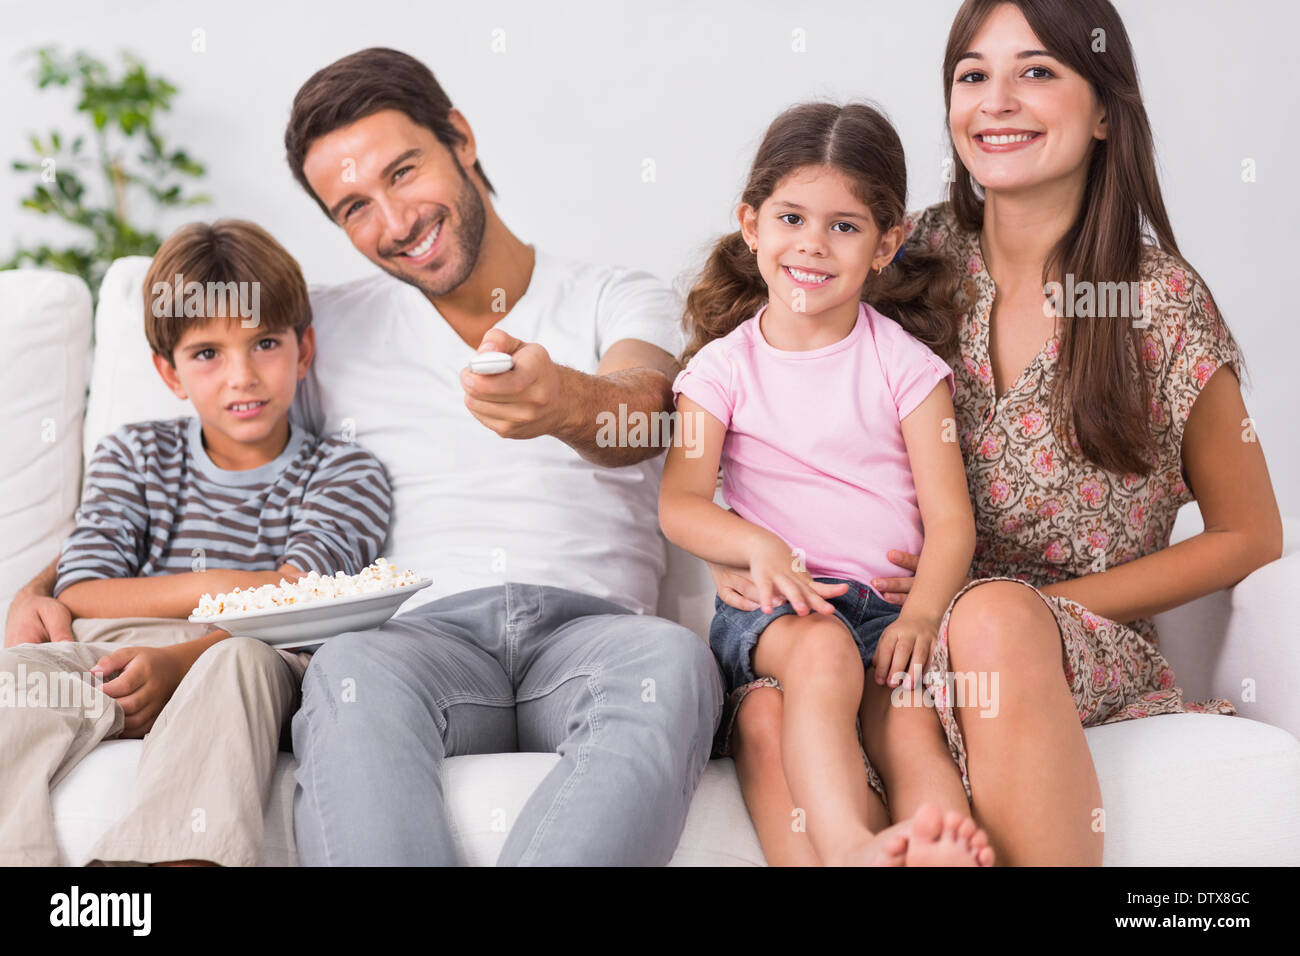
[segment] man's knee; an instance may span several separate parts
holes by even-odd
[[[611,665],[623,671],[643,701],[669,704],[659,710],[666,719],[672,717],[683,720],[693,717],[699,723],[715,726],[721,712],[723,698],[719,669],[712,652],[700,637],[682,625],[660,618],[644,617],[637,619],[635,627],[619,641],[627,653],[619,655],[620,661]]]

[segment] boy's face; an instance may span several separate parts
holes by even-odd
[[[205,427],[223,433],[236,443],[255,443],[267,439],[288,415],[298,383],[306,374],[314,354],[314,329],[309,326],[299,342],[292,328],[273,333],[260,326],[244,328],[241,319],[219,317],[188,329],[174,349],[171,362],[154,354],[154,364],[166,384],[179,398],[190,400]]]

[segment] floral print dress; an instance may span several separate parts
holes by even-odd
[[[976,545],[968,584],[949,602],[925,676],[968,797],[970,793],[964,742],[949,695],[947,624],[957,597],[989,580],[1017,581],[1035,590],[1054,615],[1063,639],[1065,673],[1084,727],[1153,715],[1191,711],[1234,714],[1230,702],[1185,703],[1170,666],[1158,649],[1155,626],[1149,618],[1122,624],[1096,614],[1073,600],[1041,593],[1040,587],[1119,565],[1167,547],[1178,509],[1194,498],[1181,472],[1182,434],[1196,397],[1218,367],[1229,365],[1240,380],[1241,358],[1202,279],[1175,258],[1153,246],[1145,246],[1140,267],[1140,306],[1145,322],[1141,359],[1150,383],[1150,415],[1157,453],[1156,466],[1147,476],[1109,472],[1085,460],[1075,442],[1063,448],[1050,425],[1050,403],[1060,339],[1058,331],[1001,396],[996,395],[989,354],[989,321],[996,290],[984,263],[978,235],[960,229],[946,203],[907,217],[908,245],[922,244],[948,254],[964,279],[959,297],[962,310],[954,405],[976,525]],[[757,685],[780,686],[769,677],[735,691],[725,729],[729,738],[740,699]],[[868,778],[883,800],[885,791],[868,760]]]

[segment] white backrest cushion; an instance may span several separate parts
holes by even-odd
[[[95,351],[83,441],[84,462],[88,463],[98,441],[124,424],[151,419],[165,419],[194,414],[192,404],[174,396],[162,381],[152,363],[151,352],[144,330],[143,285],[151,260],[143,255],[114,260],[102,281],[95,321]]]
[[[0,431],[0,589],[0,616],[15,592],[58,554],[80,497],[82,424],[91,344],[91,293],[81,278],[53,270],[21,269],[0,271],[0,324],[5,358],[0,383],[4,427]]]

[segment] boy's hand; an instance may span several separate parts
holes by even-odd
[[[815,581],[806,570],[794,570],[794,551],[776,535],[765,532],[757,536],[757,541],[750,554],[749,572],[757,593],[756,599],[764,613],[771,613],[774,606],[790,600],[797,614],[803,616],[811,610],[826,614],[834,614],[834,609],[819,592],[827,589],[834,590],[839,587]]]
[[[55,598],[31,594],[23,590],[16,594],[9,609],[6,621],[4,646],[9,647],[29,643],[43,643],[51,641],[71,641],[75,639],[71,629],[72,615],[68,608]]]
[[[150,731],[158,715],[170,699],[196,658],[191,649],[183,644],[163,647],[123,647],[101,658],[90,671],[106,678],[115,673],[119,674],[101,685],[103,692],[118,701],[126,715],[121,737],[140,738]]]
[[[904,612],[884,630],[875,650],[873,661],[876,683],[884,686],[887,677],[889,687],[897,687],[900,683],[909,690],[920,685],[931,650],[937,641],[938,622],[926,618],[908,615]]]

